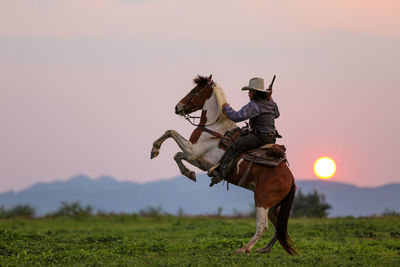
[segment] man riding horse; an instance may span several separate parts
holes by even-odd
[[[226,153],[223,157],[218,167],[213,169],[208,175],[213,178],[212,179],[210,186],[218,183],[227,177],[232,170],[239,155],[251,149],[254,149],[266,144],[274,144],[276,141],[276,137],[280,137],[275,127],[274,120],[279,117],[280,113],[277,105],[271,97],[272,91],[272,87],[275,77],[267,90],[264,89],[264,80],[261,78],[253,78],[249,81],[249,85],[242,88],[242,90],[249,90],[248,94],[250,101],[238,111],[233,110],[226,102],[223,106],[223,113],[231,120],[235,122],[240,122],[249,119],[251,129],[248,134],[239,136],[227,149]]]
[[[275,138],[279,137],[274,126],[274,121],[279,115],[278,107],[271,97],[273,81],[267,90],[264,90],[264,81],[259,78],[253,78],[243,90],[249,90],[250,102],[237,113],[227,105],[226,97],[222,89],[210,77],[198,76],[194,79],[195,87],[175,105],[175,113],[188,119],[192,117],[188,115],[201,109],[200,123],[196,127],[188,140],[174,130],[168,130],[159,138],[154,141],[151,152],[151,158],[157,157],[164,141],[170,138],[174,140],[181,150],[176,153],[174,158],[182,174],[191,180],[196,182],[196,174],[185,166],[183,160],[204,171],[208,171],[214,176],[212,184],[224,179],[231,184],[253,191],[257,225],[255,234],[244,246],[237,250],[238,253],[250,252],[254,246],[268,228],[268,218],[275,227],[274,235],[266,246],[255,251],[268,254],[277,240],[289,255],[293,255],[297,253],[288,234],[288,221],[296,190],[295,180],[287,164],[286,157],[281,153],[272,166],[268,155],[270,151],[275,151],[279,145],[273,144],[269,149],[251,151],[243,155],[238,164],[233,164],[237,156],[247,150],[269,143],[275,143]],[[241,121],[249,119],[252,129],[250,134],[240,137],[229,146],[226,153],[225,147],[238,133],[235,121]],[[212,166],[217,166],[218,162],[223,163],[214,172]],[[232,133],[232,139],[223,134]],[[266,155],[268,159],[268,165],[265,159]],[[235,165],[235,171],[230,172]]]

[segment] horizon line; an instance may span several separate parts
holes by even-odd
[[[11,189],[7,191],[1,191],[0,194],[12,192],[17,193],[24,191],[36,185],[41,184],[63,183],[82,177],[94,181],[105,178],[109,178],[119,183],[129,182],[127,183],[135,183],[140,185],[144,185],[154,183],[182,178],[187,178],[183,175],[177,175],[172,177],[150,181],[143,182],[127,180],[120,180],[111,175],[100,175],[96,177],[91,177],[88,175],[81,173],[65,179],[61,179],[55,180],[48,182],[43,182],[39,181],[34,183],[19,190]],[[313,178],[302,178],[298,178],[294,181],[307,182],[312,182],[331,183],[342,184],[356,187],[364,189],[371,188],[376,188],[394,184],[400,184],[400,182],[391,182],[375,186],[360,186],[355,184],[343,182],[342,181],[324,180]],[[196,173],[196,175],[207,176],[205,173]]]

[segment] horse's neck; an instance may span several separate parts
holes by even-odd
[[[217,97],[214,92],[211,97],[207,100],[203,106],[202,112],[201,125],[203,125],[207,128],[222,135],[228,130],[235,128],[236,124],[232,121],[226,118],[226,116],[222,114],[222,104],[225,103],[225,98]],[[205,131],[201,131],[197,144],[202,150],[201,157],[202,161],[207,162],[209,166],[213,166],[218,163],[218,162],[225,152],[225,151],[217,145],[221,141],[213,135],[211,135]]]
[[[220,113],[219,108],[218,102],[216,97],[215,94],[212,94],[210,98],[206,100],[206,101],[203,106],[202,111],[202,117],[206,119],[206,124],[210,124],[214,122],[218,119]]]
[[[226,100],[221,98],[221,96],[216,94],[221,94],[221,92],[214,92],[210,98],[204,103],[202,115],[204,122],[205,120],[205,125],[210,125],[206,127],[219,133],[224,134],[226,131],[236,127],[236,124],[232,121],[226,118],[226,116],[222,114],[222,103],[220,102]],[[213,89],[216,90],[223,90],[221,89]]]

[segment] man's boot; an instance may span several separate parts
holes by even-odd
[[[210,187],[218,183],[227,177],[234,167],[236,161],[236,157],[233,157],[228,154],[230,153],[227,153],[219,166],[208,174],[212,179],[210,186]]]

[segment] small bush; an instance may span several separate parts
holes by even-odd
[[[328,213],[327,210],[331,209],[331,206],[325,201],[325,197],[323,194],[319,194],[315,189],[312,193],[306,195],[302,193],[300,188],[296,193],[291,212],[292,217],[309,217],[320,218],[327,217]]]
[[[182,207],[181,206],[178,210],[177,215],[178,216],[180,217],[185,216],[185,213]]]
[[[139,211],[139,214],[142,216],[153,217],[157,217],[163,215],[162,211],[162,207],[160,206],[156,207],[150,206],[144,209]]]
[[[220,205],[217,210],[217,216],[221,217],[222,215],[222,213],[223,209]]]
[[[91,216],[93,211],[93,207],[89,205],[88,204],[85,208],[79,203],[81,202],[76,202],[68,203],[64,201],[62,201],[59,208],[56,212],[48,214],[48,215],[52,217],[65,216],[75,218],[79,218]]]
[[[21,204],[14,206],[8,210],[3,206],[0,207],[0,218],[4,218],[6,219],[18,217],[26,217],[30,218],[34,217],[36,212],[35,208],[31,206],[28,204]]]
[[[400,213],[394,210],[387,209],[385,208],[384,212],[380,215],[383,216],[400,216]]]

